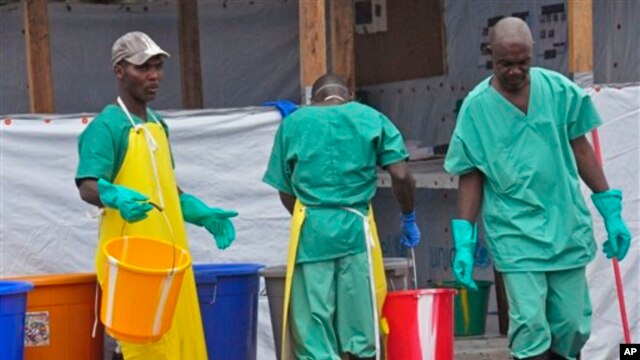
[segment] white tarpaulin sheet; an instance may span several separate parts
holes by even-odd
[[[632,344],[640,341],[640,171],[640,86],[621,88],[605,87],[597,91],[590,89],[591,96],[604,122],[598,129],[604,166],[610,187],[623,189],[623,216],[633,236],[631,247],[627,256],[620,264],[625,293],[626,305],[631,332]],[[601,245],[606,239],[606,234],[602,220],[593,206],[592,201],[587,201],[593,215],[594,223],[594,232],[599,249],[596,260],[588,266],[588,278],[593,309],[592,335],[583,352],[582,359],[617,359],[619,353],[618,344],[624,342],[621,319],[616,292],[615,279],[612,263],[602,254]],[[583,193],[587,200],[591,192],[584,186]]]
[[[73,179],[77,161],[76,138],[85,126],[83,119],[93,115],[75,115],[53,116],[20,115],[4,117],[0,126],[0,275],[37,274],[92,271],[98,220],[87,215],[93,208],[80,200]],[[217,250],[211,236],[203,229],[188,225],[192,253],[196,263],[229,262],[255,262],[269,265],[284,264],[287,246],[289,216],[281,205],[276,192],[261,182],[275,131],[280,120],[279,113],[261,108],[163,112],[169,126],[178,182],[183,189],[216,206],[237,209],[241,215],[236,219],[237,239],[229,249],[222,251]],[[624,190],[624,217],[635,236],[628,257],[620,264],[624,279],[627,305],[634,343],[640,341],[640,268],[640,245],[637,238],[640,233],[639,145],[640,137],[640,87],[629,87],[624,89],[604,88],[592,95],[605,123],[599,130],[606,172],[611,185]],[[600,253],[588,272],[594,309],[593,333],[585,352],[584,359],[614,359],[622,339],[622,333],[611,264]],[[261,296],[259,306],[258,359],[273,359],[273,344],[266,298]],[[599,215],[594,215],[594,223],[598,245],[604,241],[604,229]]]

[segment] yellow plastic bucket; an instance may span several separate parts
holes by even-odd
[[[157,341],[170,329],[185,270],[191,265],[191,257],[187,251],[173,244],[150,238],[138,237],[122,237],[109,240],[101,249],[107,259],[105,277],[102,287],[102,302],[100,316],[107,332],[118,340],[134,343],[147,343]]]

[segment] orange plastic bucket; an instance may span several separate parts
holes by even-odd
[[[24,360],[63,360],[72,359],[101,360],[103,356],[103,327],[97,324],[95,337],[92,336],[96,313],[96,275],[92,273],[70,273],[64,274],[25,276],[14,278],[33,282],[34,290],[28,294],[26,315]]]
[[[118,340],[134,343],[147,343],[157,341],[170,329],[185,270],[191,265],[191,257],[187,251],[170,243],[150,238],[138,237],[113,238],[104,244],[102,250],[107,259],[105,277],[102,287],[102,303],[100,317],[108,333]]]

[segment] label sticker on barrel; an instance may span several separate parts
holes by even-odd
[[[48,346],[50,343],[50,330],[49,311],[42,311],[40,312],[27,312],[25,318],[25,328],[24,345],[28,347]]]

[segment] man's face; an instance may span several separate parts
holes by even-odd
[[[494,65],[494,72],[502,87],[510,91],[517,91],[526,85],[528,81],[528,77],[531,61],[531,46],[525,43],[517,42],[499,43],[492,45],[492,57]]]
[[[128,64],[125,60],[116,66],[116,76],[122,83],[126,91],[135,99],[142,102],[149,102],[155,98],[161,81],[163,77],[163,57],[159,55],[151,58],[141,65]]]

